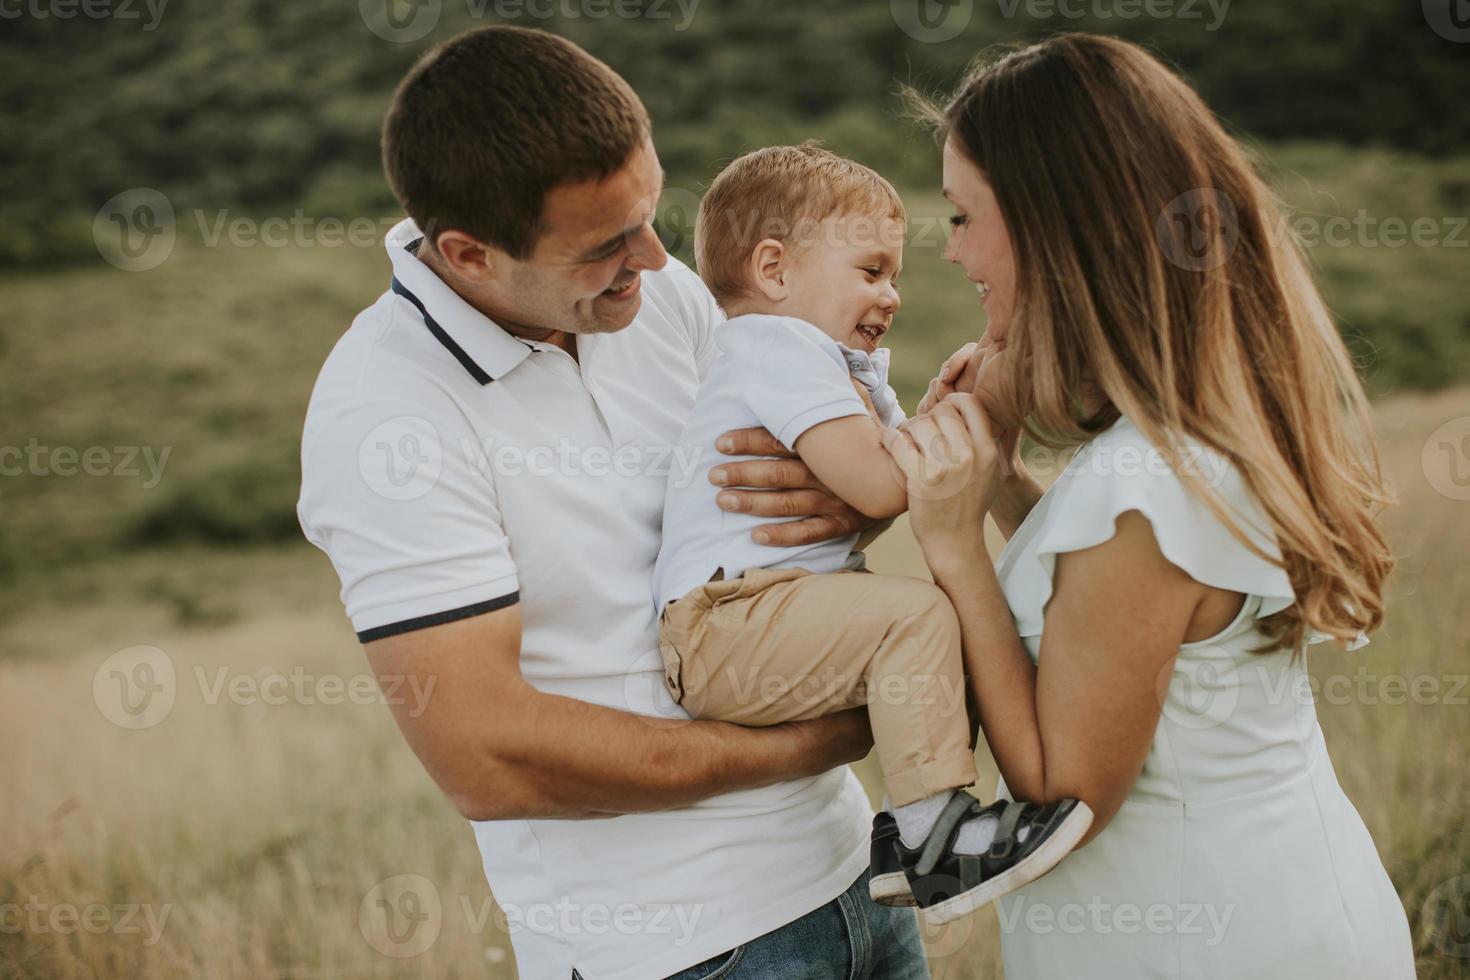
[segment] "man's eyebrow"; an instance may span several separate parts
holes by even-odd
[[[637,228],[636,224],[633,228],[624,230],[596,246],[586,251],[581,255],[580,260],[585,261],[592,260],[613,253],[623,243],[628,235]],[[666,174],[661,168],[660,173],[660,183],[658,197],[661,199],[666,180]],[[658,204],[655,200],[655,209]]]

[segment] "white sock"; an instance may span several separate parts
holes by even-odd
[[[886,796],[882,805],[892,813],[899,827],[900,838],[909,849],[917,849],[928,836],[949,800],[960,790],[949,790],[896,808]],[[987,815],[961,823],[955,842],[955,853],[978,854],[989,848],[998,826],[998,819],[993,815]]]
[[[912,849],[918,848],[927,837],[954,791],[949,790],[900,806],[887,805],[898,823],[900,838],[906,846]]]

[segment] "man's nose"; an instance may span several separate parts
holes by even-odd
[[[630,269],[655,271],[663,268],[667,260],[667,253],[651,224],[646,222],[633,234],[628,237],[629,257],[627,264]]]

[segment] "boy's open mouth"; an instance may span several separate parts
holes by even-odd
[[[875,348],[888,329],[885,325],[876,323],[860,323],[856,325],[856,332]]]

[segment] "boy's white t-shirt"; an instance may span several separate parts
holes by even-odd
[[[886,383],[887,355],[873,358],[846,348],[811,324],[797,318],[748,313],[728,320],[717,333],[718,354],[702,382],[692,410],[673,453],[686,464],[671,469],[664,510],[663,537],[654,575],[654,595],[658,609],[710,580],[718,569],[727,578],[739,577],[749,568],[801,568],[817,573],[862,568],[863,556],[853,551],[858,535],[807,545],[780,548],[754,543],[750,533],[771,518],[720,510],[715,499],[721,489],[708,481],[711,468],[735,460],[714,450],[716,438],[730,430],[763,426],[792,452],[798,437],[817,424],[842,417],[867,414],[867,407],[851,383],[855,374],[869,384],[876,380],[875,402],[888,405],[883,420],[896,425],[904,416]]]

